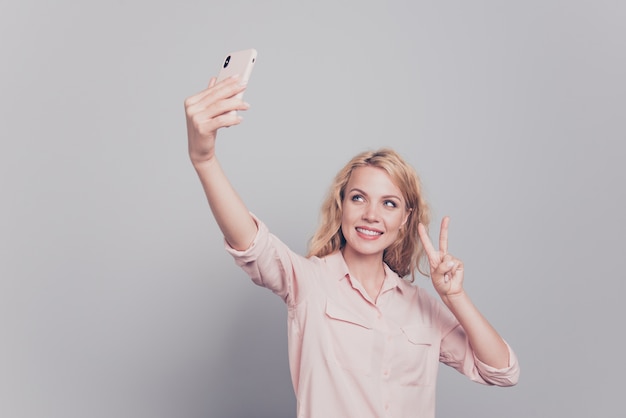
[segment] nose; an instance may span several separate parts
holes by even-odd
[[[378,222],[379,218],[379,216],[378,209],[376,205],[368,204],[364,207],[363,215],[362,213],[362,219],[366,221],[371,223],[376,222]]]

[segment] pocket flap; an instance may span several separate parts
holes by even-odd
[[[327,316],[333,319],[354,324],[363,327],[367,329],[372,329],[372,321],[368,321],[367,319],[360,315],[344,307],[327,298],[325,312]]]
[[[435,335],[433,328],[428,326],[418,325],[409,326],[403,327],[401,329],[411,343],[418,345],[432,345]]]

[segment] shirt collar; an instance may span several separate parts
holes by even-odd
[[[338,273],[337,280],[349,279],[349,270],[340,250],[337,250],[326,257],[327,261],[335,268]],[[397,288],[400,292],[404,292],[403,283],[403,279],[398,276],[385,262],[384,264],[386,279],[381,290],[381,293],[390,289]]]
[[[397,273],[395,273],[385,262],[384,265],[386,277],[385,282],[381,291],[381,293],[387,290],[391,289],[395,287],[401,292],[404,290],[403,285],[405,283],[403,279],[399,277]]]

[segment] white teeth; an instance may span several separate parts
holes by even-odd
[[[374,236],[376,235],[380,235],[383,233],[360,228],[356,228],[358,232],[362,233],[366,235]]]

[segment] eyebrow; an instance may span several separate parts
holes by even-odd
[[[368,194],[364,191],[358,188],[353,188],[349,190],[348,194],[352,193],[353,192],[357,192],[366,196],[368,196]],[[398,196],[394,195],[386,195],[381,197],[384,199],[387,199],[392,198],[402,201],[402,198]]]

